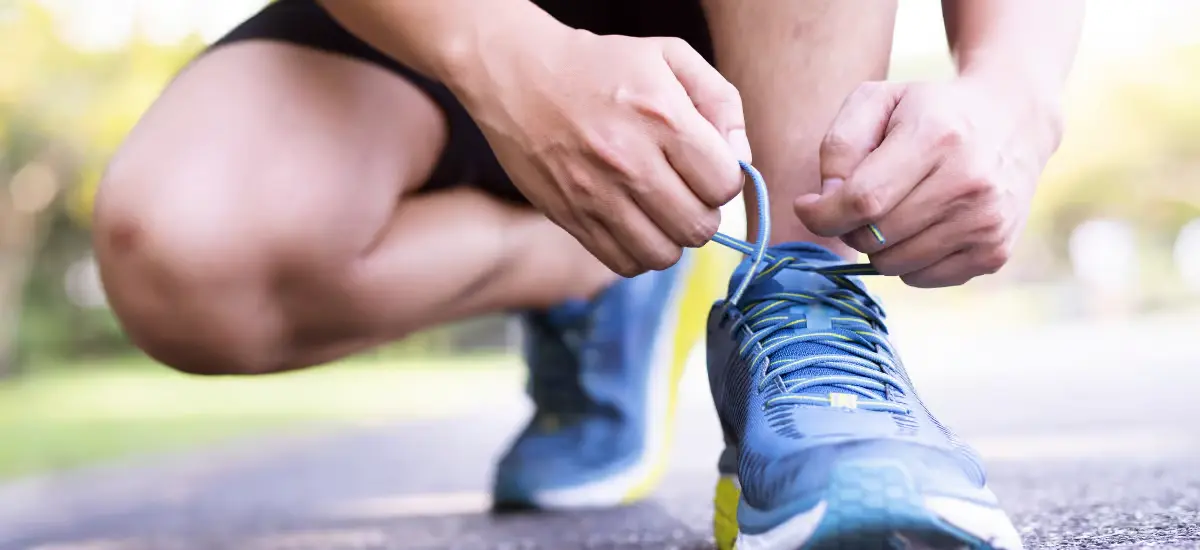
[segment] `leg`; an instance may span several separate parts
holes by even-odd
[[[524,308],[535,417],[500,463],[495,494],[502,504],[567,507],[615,504],[645,496],[663,469],[673,394],[683,362],[702,329],[702,309],[712,301],[703,284],[681,285],[683,266],[618,281],[567,234],[525,206],[493,197],[520,198],[488,151],[482,135],[445,89],[412,74],[346,33],[311,0],[279,0],[237,30],[219,47],[184,72],[143,119],[110,167],[97,204],[96,245],[110,301],[135,342],[157,358],[185,371],[204,373],[261,373],[318,364],[431,325],[485,312]],[[576,24],[589,23],[595,9],[572,14]],[[585,6],[576,2],[546,3],[559,11]]]
[[[593,507],[628,503],[649,496],[666,469],[679,379],[688,356],[703,332],[704,313],[723,284],[704,276],[719,262],[710,249],[686,254],[681,264],[662,272],[651,272],[632,279],[622,279],[588,303],[568,303],[548,310],[524,312],[531,393],[536,413],[500,461],[494,482],[495,505],[500,509]],[[575,0],[536,0],[537,4],[568,25],[598,33],[640,36],[706,36],[699,6],[690,0],[686,15],[670,8],[656,14],[645,11],[644,2],[613,0],[582,2]]]
[[[406,197],[427,179],[446,141],[445,122],[434,103],[410,84],[368,64],[291,45],[255,41],[218,48],[184,71],[138,125],[111,165],[96,205],[96,245],[104,282],[114,307],[134,341],[163,362],[193,372],[270,372],[321,363],[431,325],[487,311],[554,304],[569,297],[589,296],[613,277],[568,236],[539,215],[466,189]]]
[[[895,0],[765,0],[750,2],[734,0],[703,0],[712,34],[717,66],[741,91],[756,166],[762,171],[770,190],[774,242],[817,242],[848,258],[856,257],[854,251],[838,241],[814,237],[796,217],[791,207],[795,197],[820,190],[818,149],[823,138],[845,98],[862,82],[886,78],[897,4]],[[749,235],[753,235],[757,224],[752,190],[747,193]]]
[[[979,457],[932,416],[919,400],[888,338],[882,309],[857,278],[832,271],[814,270],[855,256],[839,243],[813,238],[791,212],[794,197],[819,190],[818,147],[844,98],[862,81],[884,78],[896,1],[770,0],[751,2],[705,0],[719,66],[742,91],[755,160],[768,182],[774,239],[765,262],[757,268],[745,261],[734,276],[750,282],[737,302],[719,303],[710,314],[708,344],[710,385],[728,445],[720,460],[714,528],[718,546],[775,550],[806,548],[888,548],[892,547],[1020,549],[1021,539],[987,487]]]

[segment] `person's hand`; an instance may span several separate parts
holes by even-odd
[[[669,267],[679,260],[683,248],[703,246],[717,232],[720,221],[719,207],[737,197],[743,186],[738,160],[750,161],[740,97],[736,89],[683,40],[599,35],[567,29],[535,47],[493,53],[485,62],[486,83],[465,94],[464,103],[478,123],[508,175],[532,204],[575,237],[606,266],[625,277]]]
[[[1015,239],[1024,224],[1041,170],[1059,144],[1061,131],[1056,105],[1024,96],[1010,86],[964,77],[946,83],[874,83],[864,84],[847,99],[820,148],[823,193],[800,196],[794,210],[809,230],[820,236],[836,237],[867,256],[883,275],[896,275],[915,288],[960,285],[975,277],[996,272],[1008,261]]]

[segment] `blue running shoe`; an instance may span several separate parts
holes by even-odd
[[[925,548],[1021,549],[1021,538],[987,486],[979,457],[931,415],[913,390],[912,383],[888,339],[883,310],[856,276],[874,274],[870,265],[845,265],[832,252],[812,244],[790,244],[764,249],[719,234],[717,241],[751,255],[734,273],[728,298],[715,304],[709,316],[707,349],[710,384],[727,445],[719,463],[720,474],[715,505],[714,530],[720,550],[755,550]],[[767,195],[758,173],[745,164],[763,198]],[[762,229],[757,242],[769,242]]]
[[[535,408],[534,416],[499,462],[494,483],[494,503],[497,509],[573,509],[620,505],[644,498],[655,488],[664,471],[673,429],[678,384],[689,354],[702,335],[705,311],[716,292],[700,278],[689,276],[696,254],[688,253],[674,268],[621,280],[590,301],[574,301],[546,311],[528,312],[523,317],[526,330],[526,357],[530,371],[528,390]]]

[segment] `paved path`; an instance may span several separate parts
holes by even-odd
[[[687,377],[675,468],[654,501],[622,510],[569,515],[492,517],[484,513],[490,461],[525,414],[516,373],[506,387],[477,388],[456,383],[456,391],[478,391],[483,396],[475,407],[445,419],[385,426],[360,426],[334,432],[289,435],[143,463],[110,466],[0,486],[0,550],[274,549],[593,548],[710,549],[707,535],[717,438],[700,368]],[[1036,327],[981,336],[941,336],[898,332],[925,400],[989,457],[993,487],[1010,509],[1030,548],[1200,548],[1200,389],[1200,350],[1196,346],[1198,317],[1166,317],[1127,324]]]

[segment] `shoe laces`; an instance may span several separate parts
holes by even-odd
[[[739,354],[749,358],[750,368],[763,371],[758,388],[761,392],[775,383],[780,391],[765,400],[764,407],[787,405],[820,405],[908,414],[912,410],[890,398],[907,395],[906,377],[894,359],[895,352],[885,337],[883,310],[872,296],[850,277],[879,274],[872,265],[846,263],[822,266],[791,256],[777,256],[766,253],[770,237],[770,218],[768,192],[761,174],[750,164],[741,161],[741,168],[752,180],[756,190],[759,225],[755,242],[751,243],[717,232],[713,241],[749,256],[752,263],[726,303],[743,311],[743,317],[732,326],[732,331],[746,331],[749,335],[738,349]],[[745,300],[745,293],[753,282],[776,275],[783,270],[798,270],[821,275],[833,283],[833,288],[795,292],[776,292]],[[789,312],[795,305],[831,307],[842,315],[830,319],[837,325],[831,330],[807,332],[807,318],[798,318]],[[780,353],[798,344],[818,344],[831,352],[812,354]],[[821,386],[839,390],[820,397],[811,391]]]

